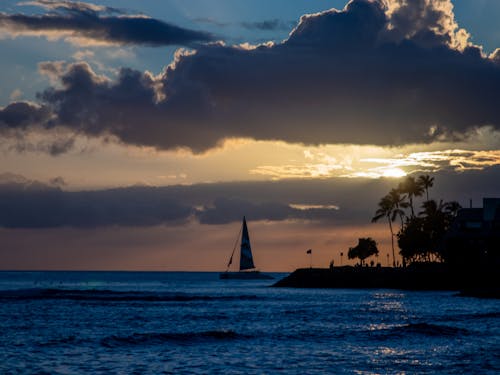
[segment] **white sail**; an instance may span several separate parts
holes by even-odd
[[[243,217],[243,222],[240,233],[238,235],[238,239],[241,233],[240,256],[240,267],[238,272],[229,272],[229,268],[232,263],[234,254],[237,248],[238,240],[235,242],[226,270],[224,273],[219,274],[219,279],[253,280],[251,279],[272,279],[273,277],[269,275],[261,273],[260,271],[256,270],[254,265],[250,242],[248,230],[245,217]]]
[[[240,271],[243,270],[254,269],[255,267],[253,260],[251,249],[250,241],[248,231],[245,216],[243,219],[243,225],[241,242],[240,251]]]

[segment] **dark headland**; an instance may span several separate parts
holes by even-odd
[[[360,288],[418,290],[442,290],[459,291],[460,295],[490,298],[500,298],[500,287],[498,281],[498,277],[493,270],[476,269],[472,270],[453,270],[442,264],[414,264],[405,268],[379,267],[353,267],[349,266],[329,268],[301,268],[275,283],[273,287],[314,288]]]
[[[387,220],[391,244],[393,267],[382,267],[378,261],[379,252],[376,241],[370,237],[359,238],[356,246],[351,247],[346,251],[348,259],[359,260],[358,266],[333,267],[333,261],[328,269],[316,268],[308,268],[298,269],[273,285],[277,287],[315,288],[381,288],[415,290],[448,290],[459,291],[461,295],[490,298],[500,298],[500,198],[483,198],[483,207],[469,208],[462,208],[458,202],[429,199],[429,188],[433,186],[434,178],[428,175],[422,175],[417,178],[409,175],[380,200],[372,222]],[[414,198],[425,195],[426,199],[421,204],[420,212]],[[396,262],[396,247],[403,262]],[[367,266],[367,260],[371,258],[371,267]],[[312,250],[308,249],[307,254],[311,254]],[[389,265],[389,253],[387,260]]]

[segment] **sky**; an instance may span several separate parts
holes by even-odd
[[[312,265],[354,264],[344,256],[360,237],[372,236],[379,244],[379,262],[385,265],[390,252],[390,233],[386,223],[371,223],[379,199],[408,175],[428,174],[436,178],[430,197],[480,207],[483,197],[500,197],[500,25],[500,3],[496,0],[379,0],[291,1],[193,0],[76,2],[61,0],[3,0],[0,6],[0,269],[224,271],[244,215],[248,222],[255,262],[261,270],[287,272],[310,264],[305,250],[312,249]]]

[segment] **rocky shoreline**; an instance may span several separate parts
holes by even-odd
[[[380,267],[337,267],[329,269],[323,268],[305,268],[299,269],[272,285],[276,287],[311,288],[359,288],[421,290],[444,290],[459,291],[460,295],[489,298],[500,298],[500,288],[497,284],[493,272],[482,270],[452,270],[441,264],[432,264],[424,266],[402,268]]]

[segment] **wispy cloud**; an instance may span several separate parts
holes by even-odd
[[[227,22],[216,20],[218,19],[203,17],[193,18],[193,22],[203,23],[223,28],[225,27],[234,26],[242,27],[249,30],[271,31],[278,30],[284,31],[289,30],[296,24],[293,21],[287,22],[277,19],[272,19],[257,21],[231,22]]]
[[[19,89],[14,89],[9,96],[11,100],[17,100],[21,98],[23,94],[23,92]]]
[[[341,165],[320,163],[316,164],[312,163],[304,163],[306,164],[271,165],[260,166],[251,170],[249,174],[264,175],[276,180],[290,178],[288,179],[301,178],[328,178],[339,174],[338,171],[345,171],[346,167]]]
[[[241,26],[247,29],[254,30],[268,31],[281,30],[289,30],[293,27],[294,23],[289,21],[288,23],[278,19],[267,20],[250,22],[241,22]]]
[[[500,150],[467,150],[455,149],[436,151],[413,152],[405,154],[398,153],[394,156],[366,157],[359,157],[354,153],[349,155],[349,151],[347,147],[344,151],[336,151],[340,153],[344,152],[345,159],[327,155],[324,151],[318,152],[307,150],[303,161],[295,164],[281,165],[272,165],[260,166],[251,170],[249,173],[268,176],[273,180],[301,178],[299,179],[341,177],[354,178],[360,177],[367,178],[389,177],[398,178],[408,174],[420,172],[435,173],[442,170],[464,171],[471,170],[482,170],[489,167],[500,165]],[[381,148],[377,151],[382,154],[387,154],[387,150]]]
[[[290,204],[289,206],[296,209],[301,210],[321,209],[329,209],[338,210],[339,208],[339,206],[335,205],[331,205],[307,204]]]
[[[219,27],[226,27],[232,25],[232,23],[230,22],[226,22],[220,21],[214,18],[206,17],[196,17],[198,18],[194,18],[191,20],[198,23],[202,23],[212,25]]]
[[[500,150],[479,151],[454,149],[454,150],[433,151],[412,153],[408,155],[404,155],[394,158],[365,158],[360,160],[361,163],[372,163],[386,165],[377,169],[386,168],[403,168],[409,172],[418,171],[431,172],[435,172],[442,169],[452,169],[456,171],[472,170],[476,169],[480,170],[491,166],[500,165]]]
[[[179,27],[169,23],[143,15],[129,15],[118,9],[81,2],[37,0],[21,3],[23,5],[30,5],[42,7],[51,11],[47,14],[33,15],[0,13],[0,29],[12,36],[44,36],[50,39],[64,39],[75,44],[84,45],[143,45],[154,46],[177,45],[191,45],[195,43],[212,41],[213,37],[209,33]]]

